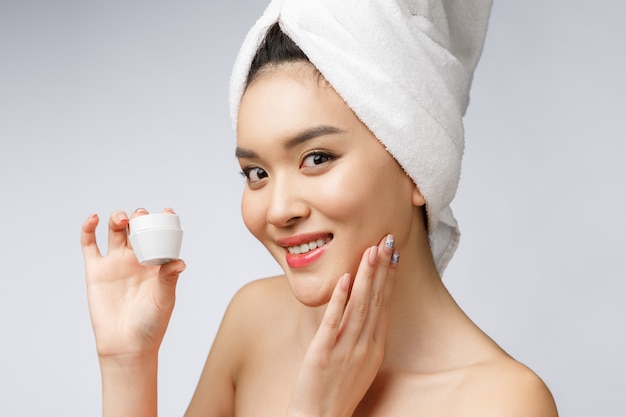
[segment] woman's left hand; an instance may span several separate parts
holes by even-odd
[[[363,256],[351,289],[351,276],[347,274],[340,278],[334,290],[319,328],[306,352],[303,363],[296,381],[288,413],[288,417],[319,416],[346,417],[351,416],[372,383],[379,369],[383,359],[390,311],[391,295],[398,257],[393,251],[393,236],[389,235],[382,240],[379,245],[368,248]]]

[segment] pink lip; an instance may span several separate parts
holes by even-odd
[[[286,250],[286,263],[292,268],[303,268],[309,266],[320,258],[324,253],[328,247],[328,243],[322,246],[303,254],[293,254]],[[320,239],[327,239],[330,235],[327,233],[318,233],[316,234],[307,234],[295,236],[279,240],[277,243],[284,247],[295,246]]]

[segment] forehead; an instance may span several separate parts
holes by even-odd
[[[314,65],[307,61],[296,60],[294,61],[286,61],[275,63],[269,63],[259,68],[246,86],[246,90],[258,79],[264,76],[281,75],[289,75],[295,77],[301,77],[302,79],[307,81],[315,79],[324,84],[328,85],[324,77]]]
[[[293,135],[295,131],[304,129],[317,125],[335,126],[343,130],[355,123],[356,117],[351,110],[313,66],[307,63],[289,63],[265,69],[250,84],[243,95],[239,111],[237,130],[238,145],[248,142],[255,138],[266,135],[282,138]]]

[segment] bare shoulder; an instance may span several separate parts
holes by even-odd
[[[273,276],[275,277],[264,278],[253,281],[240,288],[231,301],[226,314],[238,317],[247,321],[249,320],[266,319],[271,315],[276,314],[292,305],[294,300],[287,281],[283,276]]]
[[[234,296],[233,300],[244,301],[250,297],[256,297],[262,295],[284,296],[286,291],[290,291],[286,278],[282,275],[257,279],[250,282],[241,287]]]
[[[244,350],[239,354],[244,358],[252,358],[253,350],[260,354],[260,349],[280,336],[282,328],[275,325],[280,322],[284,323],[286,318],[293,317],[294,310],[301,308],[291,291],[289,284],[283,275],[255,280],[241,287],[231,301],[225,314],[222,325],[224,332],[229,333],[229,344]],[[271,338],[265,337],[269,334]]]
[[[276,277],[254,281],[241,288],[232,299],[225,313],[209,354],[199,382],[185,417],[191,417],[208,415],[225,417],[234,415],[235,394],[238,376],[248,361],[254,361],[258,354],[258,349],[268,337],[263,337],[271,326],[273,319],[289,300],[289,288],[284,278]]]
[[[558,415],[553,396],[544,382],[538,375],[525,365],[509,357],[474,365],[465,382],[462,392],[473,400],[467,401],[475,406],[482,416],[515,417],[554,417]]]

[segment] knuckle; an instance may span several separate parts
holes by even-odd
[[[373,355],[372,360],[372,362],[378,365],[382,364],[384,357],[384,347],[380,347],[376,348],[372,354]]]
[[[356,316],[363,319],[363,318],[367,317],[369,310],[369,303],[365,303],[361,302],[355,306],[355,312]]]
[[[366,345],[357,345],[353,350],[351,354],[351,360],[361,363],[370,362],[371,356],[370,346]]]
[[[377,291],[373,293],[372,298],[372,304],[375,308],[379,308],[384,305],[384,297],[382,292]]]
[[[387,314],[391,313],[391,303],[390,301],[386,301],[382,303],[381,308],[382,313]]]
[[[327,317],[324,321],[325,326],[331,330],[335,330],[339,328],[341,321],[341,319],[337,317]]]

